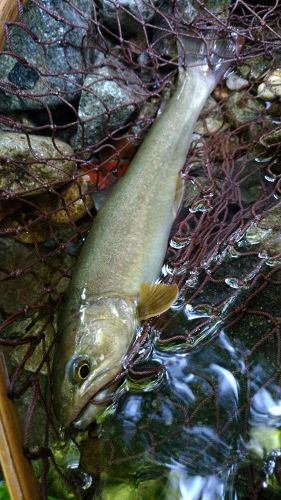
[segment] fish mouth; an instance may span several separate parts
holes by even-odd
[[[110,403],[112,398],[112,394],[110,395],[109,389],[102,389],[93,395],[81,409],[76,418],[72,421],[72,425],[79,430],[83,430],[87,428],[102,412],[106,405]],[[94,397],[98,404],[96,404],[92,401]]]
[[[81,392],[78,396],[80,404],[74,402],[72,411],[68,416],[64,423],[65,427],[72,425],[78,429],[84,429],[89,426],[111,401],[110,394],[119,382],[118,371],[116,373],[116,367],[112,376],[109,380],[105,380],[104,383],[100,383],[109,373],[113,371],[113,368],[103,370],[91,380],[87,381],[81,388]],[[84,396],[80,395],[82,391],[85,392]],[[113,381],[117,376],[117,382]],[[95,387],[99,382],[99,388]],[[97,404],[94,404],[96,400]],[[118,368],[120,371],[120,366]]]

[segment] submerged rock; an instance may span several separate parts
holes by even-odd
[[[22,134],[5,132],[0,132],[0,190],[11,195],[15,194],[28,195],[44,191],[51,186],[66,182],[70,180],[76,168],[76,163],[71,158],[73,154],[72,148],[67,144],[59,140],[54,141],[50,138],[42,136],[29,135],[28,140],[26,135]]]
[[[58,0],[44,0],[44,8],[40,8],[34,2],[26,2],[21,22],[27,26],[28,31],[19,26],[11,26],[9,29],[14,56],[8,55],[0,55],[0,77],[3,83],[0,84],[0,111],[5,112],[16,110],[43,108],[45,105],[54,106],[62,102],[60,95],[65,99],[71,100],[77,96],[83,77],[83,68],[85,53],[80,48],[88,28],[87,17],[91,15],[92,3],[86,0],[73,0],[69,2],[62,2]],[[4,50],[10,50],[7,42]]]
[[[94,73],[88,75],[85,80],[79,105],[78,114],[83,125],[79,125],[76,140],[76,148],[79,149],[89,145],[93,145],[105,137],[109,134],[125,125],[135,110],[138,102],[144,99],[144,93],[134,72],[128,69],[116,60],[112,58],[105,58],[102,64],[98,67]]]

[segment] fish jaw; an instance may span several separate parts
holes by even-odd
[[[65,427],[69,426],[80,414],[92,398],[96,395],[121,372],[129,348],[133,341],[138,323],[136,313],[136,301],[123,299],[118,297],[99,297],[91,303],[81,305],[71,321],[61,322],[62,334],[59,340],[54,357],[52,374],[53,402],[55,414],[59,422]],[[89,372],[84,380],[77,380],[75,373],[80,361],[88,363]]]
[[[86,384],[81,386],[78,391],[73,392],[73,396],[71,398],[67,398],[66,402],[61,404],[55,408],[55,413],[57,418],[64,428],[68,428],[73,422],[76,428],[82,429],[86,428],[98,415],[105,405],[93,405],[90,401],[94,396],[98,400],[103,398],[107,395],[107,391],[102,389],[105,385],[115,378],[122,369],[121,362],[120,364],[102,372],[95,377]]]

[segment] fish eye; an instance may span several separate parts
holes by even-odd
[[[90,363],[88,359],[86,358],[81,358],[79,359],[74,361],[72,371],[73,380],[76,382],[83,382],[88,376],[90,372]]]

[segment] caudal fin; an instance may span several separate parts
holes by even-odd
[[[235,35],[231,36],[223,34],[213,33],[208,32],[207,36],[198,38],[188,35],[181,35],[178,40],[178,49],[180,65],[188,72],[195,74],[203,81],[209,81],[212,87],[216,86],[222,77],[231,64],[236,61],[244,42],[243,38]]]

